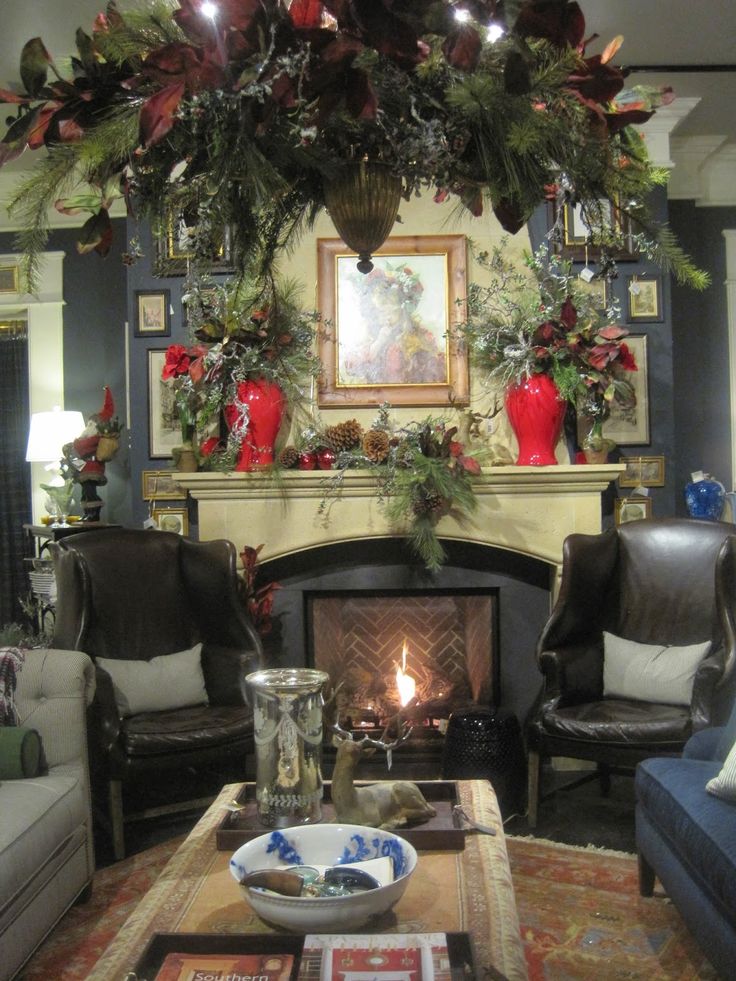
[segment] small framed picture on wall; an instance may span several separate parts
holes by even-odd
[[[172,532],[179,535],[186,536],[189,530],[188,523],[188,512],[186,508],[166,508],[160,509],[154,508],[152,511],[152,518],[158,530]]]
[[[617,498],[615,502],[615,524],[619,525],[633,521],[643,520],[651,517],[652,511],[652,500],[648,497],[634,495],[626,498]]]
[[[136,291],[136,311],[135,336],[169,336],[171,331],[170,322],[170,294],[168,290],[159,290],[157,291]]]
[[[628,276],[627,283],[628,321],[662,322],[664,319],[662,303],[662,290],[661,277],[657,276]]]

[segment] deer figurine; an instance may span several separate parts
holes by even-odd
[[[435,810],[426,800],[416,784],[406,781],[386,781],[359,787],[354,786],[355,771],[361,756],[379,749],[390,755],[391,751],[407,740],[411,732],[411,726],[404,726],[398,737],[391,743],[365,736],[357,741],[336,722],[331,727],[337,742],[337,754],[332,779],[332,797],[337,821],[364,825],[388,830],[428,820],[436,814]]]

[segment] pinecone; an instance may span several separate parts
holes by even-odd
[[[360,445],[363,434],[363,429],[360,423],[356,419],[351,419],[326,428],[324,435],[330,446],[337,452],[350,450]]]
[[[445,499],[438,494],[425,491],[421,497],[416,497],[412,504],[413,513],[417,516],[440,516],[446,513],[446,504]]]
[[[390,443],[388,434],[382,430],[370,430],[363,436],[363,450],[367,458],[374,463],[382,463],[387,459],[389,451]]]
[[[298,461],[299,453],[295,446],[288,445],[282,449],[279,455],[279,462],[281,466],[288,469],[294,467]]]

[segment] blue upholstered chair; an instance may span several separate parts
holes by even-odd
[[[726,726],[707,728],[696,733],[689,739],[680,758],[651,758],[639,764],[636,771],[636,839],[639,858],[639,882],[641,896],[652,896],[656,876],[709,959],[723,977],[732,977],[736,958],[736,801],[718,798],[706,790],[707,781],[717,776],[736,738],[736,702]]]

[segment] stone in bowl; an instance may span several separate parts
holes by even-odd
[[[234,853],[230,861],[230,872],[239,884],[248,874],[265,869],[287,869],[300,866],[327,867],[357,863],[387,856],[393,864],[394,880],[387,885],[342,896],[318,897],[281,895],[257,888],[242,888],[244,896],[258,915],[265,921],[297,933],[324,932],[339,932],[357,928],[392,908],[403,894],[417,863],[417,852],[410,843],[389,831],[348,824],[316,824],[271,831],[247,842]]]

